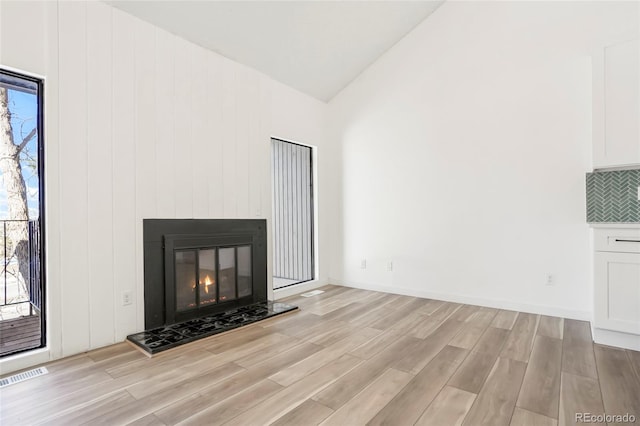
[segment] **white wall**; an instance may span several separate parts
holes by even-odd
[[[49,349],[40,353],[3,359],[0,368],[3,372],[122,341],[128,333],[144,330],[142,218],[271,218],[270,139],[271,135],[317,146],[320,157],[334,151],[324,139],[326,105],[276,82],[258,72],[224,58],[100,2],[0,2],[0,65],[45,77],[45,111],[47,263],[47,285]],[[325,209],[319,211],[319,243],[322,248],[327,242],[329,220],[324,220]],[[328,199],[331,185],[324,168],[319,169],[319,196]],[[134,292],[133,306],[121,306],[123,291]],[[321,266],[318,283],[326,282],[327,270]],[[329,265],[321,258],[318,265]]]
[[[588,230],[585,220],[585,173],[591,169],[591,77],[590,48],[600,43],[638,36],[638,3],[588,2],[447,2],[329,103],[333,138],[342,145],[342,238],[333,245],[331,276],[334,282],[360,287],[587,319],[592,311],[591,269]],[[545,286],[547,273],[553,273],[556,286]],[[367,269],[360,269],[361,259],[367,259]],[[393,272],[385,269],[388,261],[393,261]]]

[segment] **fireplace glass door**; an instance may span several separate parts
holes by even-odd
[[[216,256],[216,249],[199,249],[199,266],[198,264],[199,277],[198,281],[199,285],[199,304],[202,306],[217,302],[216,276],[217,265]]]
[[[231,301],[252,295],[252,272],[251,245],[246,245],[230,247],[213,247],[186,249],[175,249],[174,254],[175,290],[176,312],[183,312],[202,308],[207,306]]]

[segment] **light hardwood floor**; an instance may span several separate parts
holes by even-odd
[[[150,359],[124,343],[47,364],[50,374],[0,389],[0,422],[3,426],[35,424],[236,425],[471,425],[575,425],[575,413],[610,414],[634,414],[640,423],[640,353],[592,344],[589,323],[577,321],[327,285],[325,294],[309,298],[294,296],[286,300],[300,306],[299,311],[177,348]]]

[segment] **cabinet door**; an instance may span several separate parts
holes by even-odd
[[[605,47],[594,54],[593,61],[593,156],[594,168],[635,165],[640,163],[640,68],[639,63],[640,45],[638,40],[632,40]]]
[[[640,253],[595,252],[594,274],[595,294],[595,327],[640,335]]]

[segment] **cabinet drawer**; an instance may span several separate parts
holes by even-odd
[[[626,228],[608,228],[606,229],[594,229],[594,245],[595,251],[619,252],[632,253],[640,253],[640,229]]]

